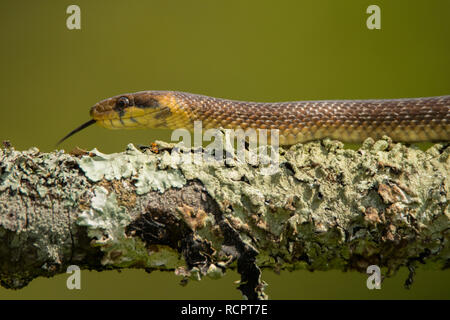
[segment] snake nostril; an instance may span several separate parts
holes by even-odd
[[[92,118],[95,111],[96,107],[96,106],[92,106],[94,107],[91,107],[90,111],[90,115]]]
[[[103,111],[103,106],[97,103],[96,105],[95,103],[95,105],[91,107],[90,112],[90,116],[93,117],[94,117],[95,114]]]

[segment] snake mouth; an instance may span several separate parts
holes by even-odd
[[[165,119],[170,113],[169,108],[145,109],[134,106],[131,106],[120,112],[113,110],[101,113],[92,114],[94,120],[102,127],[110,129],[131,129],[156,128],[165,127]]]
[[[120,112],[116,110],[100,111],[94,106],[91,110],[92,119],[84,123],[69,133],[56,143],[57,146],[70,137],[82,130],[96,123],[102,127],[109,129],[142,129],[151,127],[158,128],[163,128],[167,127],[166,118],[171,115],[170,109],[167,107],[153,108],[154,109],[137,107],[135,106],[131,106]]]

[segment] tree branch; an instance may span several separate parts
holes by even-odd
[[[96,151],[67,154],[63,152],[41,153],[35,148],[25,151],[17,151],[6,145],[0,151],[0,279],[2,286],[16,289],[24,287],[34,278],[66,272],[67,266],[74,264],[86,269],[143,268],[147,270],[173,270],[185,280],[209,276],[218,279],[228,268],[235,269],[241,274],[240,291],[249,299],[266,299],[260,269],[357,270],[364,273],[369,264],[387,268],[386,276],[390,276],[402,266],[414,267],[417,262],[428,263],[434,268],[446,268],[449,264],[449,197],[450,147],[438,144],[425,151],[392,142],[386,138],[375,142],[369,138],[358,151],[345,149],[340,142],[327,140],[295,145],[287,149],[280,149],[279,171],[264,175],[262,163],[214,161],[198,163],[176,162],[171,154],[174,145],[161,143],[139,150],[130,144],[124,153],[106,155]],[[195,153],[185,150],[182,157],[190,157]]]

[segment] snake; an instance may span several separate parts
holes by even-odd
[[[251,102],[225,99],[178,91],[159,91],[151,90],[118,95],[98,102],[90,110],[91,119],[62,138],[58,144],[74,134],[95,123],[107,129],[169,129],[173,130],[183,128],[193,131],[195,121],[201,121],[203,128],[242,129],[268,130],[277,129],[279,134],[279,145],[289,145],[327,138],[339,140],[345,143],[361,143],[368,138],[379,139],[387,135],[394,141],[409,143],[427,141],[450,141],[450,95],[418,98],[352,100],[329,100],[278,102]]]

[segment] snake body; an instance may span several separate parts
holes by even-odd
[[[185,128],[193,131],[194,121],[202,121],[203,128],[248,129],[279,129],[279,144],[285,145],[325,138],[337,139],[344,142],[359,143],[370,137],[377,139],[385,135],[390,136],[393,140],[405,142],[434,141],[450,141],[450,95],[422,98],[364,100],[331,100],[261,103],[229,100],[182,92],[170,91],[143,91],[134,93],[120,95],[100,101],[91,108],[92,121],[88,124],[95,122],[103,127],[111,129],[120,129],[165,128],[170,129]]]

